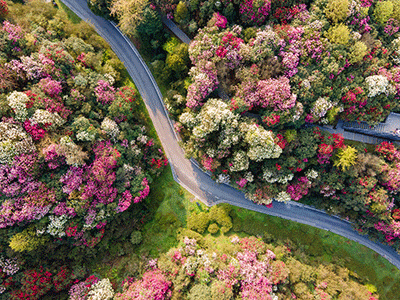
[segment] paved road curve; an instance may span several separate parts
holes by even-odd
[[[286,204],[274,202],[274,207],[269,209],[264,206],[257,205],[246,199],[242,193],[226,185],[218,185],[205,173],[200,170],[193,161],[186,159],[183,151],[178,144],[178,140],[163,104],[161,93],[153,77],[135,48],[121,33],[114,25],[100,17],[94,15],[89,9],[85,0],[61,0],[82,19],[92,24],[96,30],[110,45],[125,66],[136,85],[145,103],[169,161],[176,180],[199,199],[209,206],[224,202],[237,206],[309,225],[336,233],[364,245],[380,254],[400,270],[400,256],[391,247],[372,242],[366,237],[360,235],[351,228],[351,224],[338,218],[330,216],[325,213],[312,208],[295,203],[291,204]]]

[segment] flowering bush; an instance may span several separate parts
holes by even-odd
[[[167,280],[164,274],[159,270],[157,269],[148,271],[143,275],[142,279],[134,282],[128,286],[126,290],[122,293],[118,293],[114,296],[116,300],[134,299],[143,300],[151,299],[158,300],[168,299],[171,294],[170,288],[171,282]]]
[[[69,300],[87,300],[88,298],[89,291],[90,291],[92,286],[93,286],[99,282],[99,278],[93,275],[91,275],[83,281],[73,284],[69,290]]]
[[[263,23],[268,15],[271,9],[271,1],[267,0],[259,1],[248,0],[246,1],[242,1],[240,4],[239,12],[244,23],[255,24],[259,25]]]

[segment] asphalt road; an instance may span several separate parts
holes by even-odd
[[[81,18],[94,26],[95,30],[108,42],[113,50],[124,64],[137,87],[145,103],[158,135],[161,141],[173,172],[176,181],[196,196],[197,199],[209,206],[220,203],[226,203],[305,224],[335,233],[362,244],[375,251],[387,259],[400,270],[400,256],[390,247],[371,241],[366,237],[353,230],[350,223],[310,207],[296,203],[286,204],[274,202],[272,209],[256,204],[246,199],[243,193],[226,185],[215,183],[208,175],[198,168],[195,162],[185,158],[184,152],[178,144],[178,138],[175,133],[171,122],[165,109],[160,91],[151,73],[135,48],[125,36],[110,22],[93,14],[89,9],[85,0],[61,0]]]

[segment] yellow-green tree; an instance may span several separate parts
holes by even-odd
[[[363,42],[359,41],[357,41],[350,50],[350,58],[349,62],[352,63],[356,63],[362,61],[367,52],[367,47]]]
[[[383,1],[377,3],[375,8],[374,15],[375,18],[378,23],[382,24],[388,21],[391,17],[393,13],[393,10],[394,6],[392,1]]]
[[[188,9],[185,3],[181,1],[180,1],[177,6],[175,12],[174,16],[176,21],[180,23],[186,19],[188,19],[187,18],[189,14]]]
[[[327,18],[328,19],[334,23],[336,23],[344,21],[347,17],[347,16],[349,9],[349,1],[347,0],[329,0],[325,9],[324,12]]]
[[[343,171],[347,170],[351,166],[355,165],[357,157],[357,150],[351,146],[347,146],[346,148],[339,149],[337,154],[337,158],[334,162],[335,167],[340,167]]]
[[[348,42],[350,38],[350,31],[348,27],[346,25],[342,24],[338,24],[330,28],[327,33],[327,37],[331,43],[346,45]]]
[[[132,35],[136,33],[136,28],[143,18],[143,12],[148,3],[148,0],[114,0],[111,2],[111,6],[110,10],[112,15],[116,16],[119,20],[119,25],[121,29],[124,33],[128,35]]]
[[[37,249],[40,246],[46,243],[47,239],[46,237],[38,237],[35,233],[35,232],[33,228],[28,228],[23,231],[14,235],[10,240],[10,241],[9,245],[11,249],[17,252],[30,251]]]

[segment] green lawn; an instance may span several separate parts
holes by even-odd
[[[150,253],[151,256],[156,257],[161,253],[166,252],[171,248],[176,246],[178,242],[176,238],[178,229],[186,226],[186,219],[189,213],[194,210],[198,211],[199,209],[194,201],[195,197],[184,189],[174,181],[170,168],[167,168],[151,187],[151,191],[147,202],[153,204],[153,209],[156,210],[153,220],[145,225],[143,232],[144,239],[141,245],[137,251],[142,252]]]

